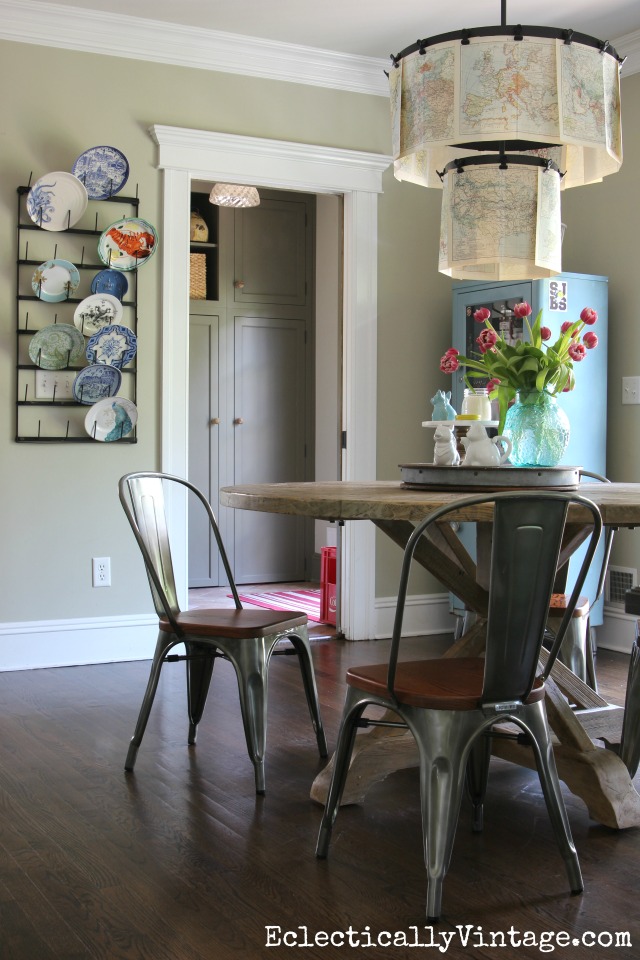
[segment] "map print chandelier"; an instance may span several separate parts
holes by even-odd
[[[506,24],[506,0],[501,0],[501,25],[459,30],[420,40],[394,56],[389,74],[395,178],[443,189],[439,271],[457,279],[508,280],[544,278],[561,272],[560,190],[598,181],[621,168],[620,75],[622,60],[610,44],[569,29]]]

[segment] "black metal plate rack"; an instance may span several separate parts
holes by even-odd
[[[85,431],[85,416],[92,406],[80,403],[73,396],[73,380],[88,362],[84,358],[77,364],[55,370],[43,369],[29,357],[29,343],[39,330],[56,323],[74,324],[74,310],[91,292],[90,286],[94,275],[106,267],[98,255],[98,241],[104,230],[124,216],[138,217],[139,197],[135,196],[115,195],[105,200],[89,200],[86,212],[77,224],[63,231],[46,231],[30,219],[25,205],[30,186],[19,186],[17,192],[16,323],[16,403],[15,442],[48,442],[93,443],[95,439]],[[45,302],[32,289],[33,272],[46,261],[59,258],[69,261],[79,270],[80,282],[73,295],[59,302]],[[120,323],[130,328],[138,337],[138,304],[137,269],[123,272],[129,286],[123,300],[123,317]],[[137,353],[132,362],[122,368],[122,382],[118,394],[136,403],[137,381]],[[131,433],[113,442],[118,443],[137,443],[137,429],[135,425]]]

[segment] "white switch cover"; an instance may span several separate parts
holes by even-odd
[[[35,399],[53,399],[55,390],[55,399],[73,399],[73,384],[76,374],[68,371],[57,371],[37,370],[35,377]]]

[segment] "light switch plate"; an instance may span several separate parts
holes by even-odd
[[[54,399],[54,391],[55,389],[55,400],[73,399],[73,385],[76,374],[65,370],[59,371],[37,370],[35,377],[35,399]]]

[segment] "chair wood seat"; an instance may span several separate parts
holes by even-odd
[[[484,658],[446,658],[429,660],[399,662],[397,666],[393,695],[396,700],[404,705],[435,710],[449,710],[462,711],[479,709],[481,702],[485,665]],[[388,663],[351,667],[346,674],[347,684],[374,695],[388,697],[389,693],[387,683]],[[530,694],[523,702],[528,704],[543,699],[545,694],[544,682],[538,677]]]
[[[229,609],[212,608],[179,613],[175,616],[176,624],[190,637],[224,637],[230,639],[253,639],[294,630],[307,624],[307,615],[300,611]],[[160,630],[164,633],[172,634],[174,630],[168,618],[160,618]]]
[[[549,612],[551,616],[561,616],[569,606],[570,600],[570,596],[563,593],[554,593],[551,597]],[[588,616],[590,608],[589,599],[585,596],[580,596],[572,613],[572,617],[577,618],[582,618]]]

